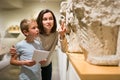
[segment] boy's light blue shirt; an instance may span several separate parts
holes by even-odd
[[[19,55],[19,59],[22,60],[31,60],[35,49],[39,49],[39,50],[44,48],[42,48],[42,44],[40,42],[35,40],[34,43],[29,43],[25,41],[27,40],[24,40],[20,41],[20,42],[16,44],[17,54]],[[35,65],[31,67],[23,65],[22,67],[21,65],[21,71],[19,77],[20,80],[41,80],[41,71],[40,64],[35,64]]]

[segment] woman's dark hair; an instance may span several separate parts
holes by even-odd
[[[56,32],[57,26],[57,24],[55,16],[51,10],[47,9],[43,10],[42,10],[39,14],[37,18],[37,22],[39,30],[40,30],[40,34],[45,34],[44,28],[42,23],[43,17],[44,14],[50,12],[52,14],[54,21],[54,25],[51,31],[51,33],[52,33]]]

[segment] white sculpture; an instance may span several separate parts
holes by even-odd
[[[70,52],[77,52],[81,51],[81,48],[85,50],[82,50],[88,52],[84,54],[86,55],[86,60],[87,61],[92,64],[99,65],[119,65],[120,57],[120,28],[119,30],[120,24],[120,0],[81,0],[70,0],[67,2],[66,8],[64,5],[64,15],[62,14],[64,17],[65,15],[66,25],[69,31],[68,36],[70,38],[67,38],[68,40],[69,49],[67,50]],[[71,43],[72,45],[76,45],[76,47],[71,47]],[[62,12],[62,10],[63,8],[61,8],[61,14]],[[77,47],[77,51],[76,49]]]

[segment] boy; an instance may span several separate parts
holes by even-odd
[[[35,64],[35,61],[32,60],[32,57],[35,49],[42,49],[42,47],[40,41],[36,41],[35,38],[38,37],[39,33],[38,25],[37,25],[36,21],[32,19],[33,20],[23,19],[20,24],[20,28],[22,33],[24,34],[26,38],[23,40],[17,43],[16,46],[17,53],[13,54],[12,56],[12,53],[14,53],[14,50],[11,50],[11,57],[10,64],[18,66],[21,66],[21,71],[19,76],[19,80],[41,80],[41,75],[40,64]]]

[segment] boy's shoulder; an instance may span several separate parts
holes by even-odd
[[[25,40],[23,40],[19,41],[16,45],[16,46],[20,46],[25,44],[26,43]]]

